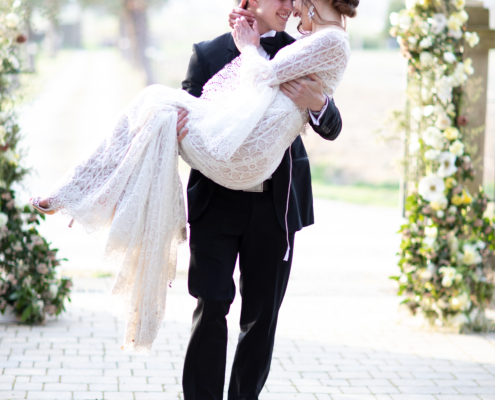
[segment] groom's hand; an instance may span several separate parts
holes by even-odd
[[[188,117],[188,112],[182,109],[181,109],[178,114],[177,121],[177,131],[178,143],[180,144],[181,142],[187,134],[189,130],[184,126],[187,124],[188,120],[187,115]]]
[[[246,0],[241,0],[241,2],[238,7],[234,8],[232,11],[229,15],[229,24],[232,29],[233,29],[236,22],[237,18],[245,17],[251,27],[255,21],[255,17],[253,13],[244,9],[244,8],[246,4]]]
[[[326,97],[323,92],[322,80],[315,74],[311,74],[306,77],[283,83],[280,86],[282,92],[294,102],[298,106],[302,108],[308,109],[314,112],[320,112],[326,103]]]

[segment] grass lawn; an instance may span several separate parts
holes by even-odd
[[[313,180],[312,184],[314,197],[359,204],[397,208],[399,207],[399,187],[390,185],[384,186],[362,185],[334,185],[322,182],[318,180]]]

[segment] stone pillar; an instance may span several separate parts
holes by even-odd
[[[477,87],[478,93],[476,101],[472,102],[465,111],[468,119],[467,129],[476,129],[481,130],[477,136],[467,140],[476,149],[471,153],[472,158],[475,163],[476,175],[474,182],[468,184],[469,188],[472,194],[476,194],[483,182],[483,175],[485,144],[485,129],[486,123],[487,101],[488,59],[490,49],[495,48],[495,31],[489,29],[489,10],[484,8],[483,1],[467,0],[466,11],[469,15],[467,30],[470,32],[476,32],[480,38],[480,43],[472,49],[467,43],[464,54],[465,58],[472,58],[475,74],[470,78],[472,82],[478,83]]]

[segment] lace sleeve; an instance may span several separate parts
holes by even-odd
[[[257,86],[262,85],[273,86],[311,74],[331,69],[345,68],[350,52],[346,33],[331,29],[326,29],[302,39],[280,50],[272,60],[268,61],[261,57],[254,46],[247,46],[242,53],[243,60],[241,74],[241,80],[248,79]]]

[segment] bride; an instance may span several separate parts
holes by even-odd
[[[178,154],[190,165],[221,186],[236,190],[251,188],[269,178],[279,165],[286,150],[303,130],[309,112],[296,106],[280,89],[280,84],[315,73],[322,79],[324,93],[331,98],[343,77],[350,54],[348,37],[340,22],[347,16],[353,17],[360,0],[345,0],[351,13],[343,14],[340,7],[334,7],[334,0],[316,0],[314,5],[306,0],[295,0],[296,15],[302,17],[300,26],[307,33],[303,38],[284,48],[269,62],[259,54],[260,37],[256,22],[251,27],[243,16],[235,22],[233,37],[241,55],[214,76],[205,86],[201,98],[196,98],[183,91],[156,85],[148,86],[125,109],[113,131],[86,160],[74,167],[48,197],[30,199],[31,204],[41,212],[49,214],[62,210],[91,231],[110,226],[105,256],[120,265],[112,291],[116,311],[127,320],[123,350],[148,353],[163,321],[167,286],[175,277],[177,246],[186,239],[186,221],[183,194],[178,172]],[[178,109],[188,110],[188,133],[179,144],[176,130]]]

